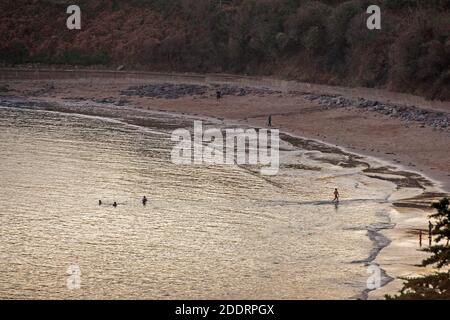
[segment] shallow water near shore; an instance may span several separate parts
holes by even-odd
[[[0,177],[1,229],[0,298],[42,298],[231,299],[329,299],[362,297],[368,276],[367,266],[387,240],[373,235],[377,230],[391,227],[389,216],[392,205],[388,200],[397,187],[394,183],[366,176],[363,171],[367,166],[364,162],[351,161],[345,154],[307,148],[285,141],[281,146],[281,168],[278,176],[262,177],[242,167],[226,165],[179,166],[170,161],[171,142],[170,133],[173,128],[193,125],[191,121],[152,114],[145,117],[145,128],[137,125],[141,116],[119,115],[114,119],[19,108],[0,108]],[[70,266],[79,266],[81,273],[81,287],[71,291],[67,285]],[[338,207],[331,203],[334,187],[339,187],[342,199]],[[141,206],[140,199],[145,194],[150,200],[146,207]],[[111,207],[114,201],[118,202],[118,208]],[[101,206],[97,205],[100,198],[105,203]]]

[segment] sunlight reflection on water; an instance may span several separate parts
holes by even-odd
[[[264,179],[236,166],[178,166],[170,162],[170,132],[157,127],[147,130],[115,121],[53,112],[0,108],[0,185],[1,223],[0,298],[110,298],[265,299],[350,298],[360,293],[365,287],[367,276],[365,264],[350,262],[367,259],[373,245],[366,235],[366,227],[376,223],[388,223],[389,204],[385,200],[394,188],[393,184],[368,178],[361,173],[361,168],[343,168],[320,161],[320,153],[307,152],[291,147],[281,155],[284,163],[278,175]],[[70,265],[79,265],[81,272],[81,288],[70,291],[66,286],[67,270]],[[330,203],[334,187],[339,187],[343,199],[338,208]],[[285,166],[289,163],[315,167],[311,170]],[[140,199],[145,194],[150,200],[146,207],[141,206]],[[115,201],[119,203],[116,209],[110,205]],[[97,205],[100,198],[104,206]]]

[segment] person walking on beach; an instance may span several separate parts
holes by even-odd
[[[222,94],[220,90],[217,90],[216,93],[216,98],[218,102],[219,102],[222,96]]]
[[[267,123],[268,127],[272,127],[272,115],[269,115]]]
[[[335,188],[334,191],[334,197],[333,202],[334,202],[338,203],[339,201],[339,193],[337,188]]]
[[[431,222],[430,220],[428,226],[428,230],[429,246],[433,245],[432,244],[432,237],[433,227],[434,227],[432,223]]]
[[[146,206],[147,201],[148,201],[146,197],[147,196],[143,196],[142,202],[143,206]]]

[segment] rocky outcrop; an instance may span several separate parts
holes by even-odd
[[[191,84],[178,84],[163,83],[159,84],[152,84],[130,87],[125,90],[121,91],[121,94],[125,96],[134,96],[158,98],[171,99],[177,99],[186,96],[211,96],[215,95],[216,91],[220,91],[222,96],[232,95],[233,96],[241,96],[254,95],[261,96],[275,94],[281,94],[281,92],[266,88],[240,87],[240,86],[224,84],[201,85]]]
[[[316,102],[321,106],[332,108],[355,108],[375,112],[389,116],[393,118],[398,118],[406,122],[419,122],[424,126],[428,126],[443,130],[450,131],[450,113],[422,109],[415,106],[402,105],[389,103],[385,103],[378,101],[370,100],[363,98],[351,99],[338,95],[323,95],[310,93],[306,93],[302,96],[310,101]]]

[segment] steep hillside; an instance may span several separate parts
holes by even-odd
[[[112,67],[123,65],[130,69],[160,70],[166,71],[220,72],[273,75],[305,81],[353,86],[384,87],[394,90],[424,95],[433,99],[450,100],[450,0],[369,0],[334,1],[284,0],[99,0],[44,1],[22,0],[3,0],[0,4],[0,62],[5,65],[32,63],[72,65],[101,65]],[[379,4],[382,10],[382,30],[367,30],[366,25],[366,7],[371,4]],[[78,4],[82,10],[82,30],[68,30],[66,26],[66,8],[68,4]]]

